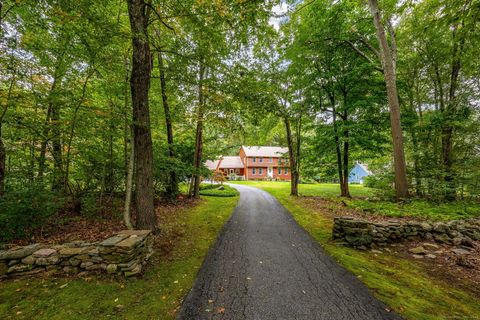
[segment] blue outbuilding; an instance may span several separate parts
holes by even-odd
[[[372,173],[368,168],[367,166],[357,161],[354,167],[350,172],[348,180],[349,180],[349,183],[354,183],[363,184],[364,182],[364,178],[368,176],[372,175]]]

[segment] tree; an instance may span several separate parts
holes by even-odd
[[[133,133],[135,161],[135,193],[136,227],[139,229],[148,229],[153,230],[157,229],[157,220],[154,207],[153,186],[153,152],[151,135],[149,105],[149,94],[151,71],[151,61],[148,29],[148,13],[149,9],[144,0],[127,0],[132,36],[132,59],[131,88],[133,115]]]
[[[377,0],[369,0],[369,6],[373,19],[376,30],[376,35],[380,46],[379,53],[379,57],[382,64],[383,72],[385,79],[387,93],[388,103],[390,110],[391,129],[393,145],[394,171],[395,173],[395,188],[397,202],[408,197],[408,186],[406,165],[403,142],[403,134],[400,117],[400,106],[398,98],[396,74],[396,70],[397,50],[395,36],[390,20],[387,17],[383,23],[382,17]],[[390,35],[390,45],[388,42],[385,29],[385,24]]]

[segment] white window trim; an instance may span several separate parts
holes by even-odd
[[[252,175],[256,175],[256,168],[252,168]]]
[[[263,168],[259,168],[258,171],[259,169],[259,175],[262,175],[263,173]]]

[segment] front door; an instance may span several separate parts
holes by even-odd
[[[269,167],[267,171],[267,175],[269,178],[273,178],[273,168],[271,167]]]

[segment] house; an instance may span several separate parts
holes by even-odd
[[[271,146],[242,146],[239,151],[238,156],[223,156],[216,160],[208,160],[204,165],[212,171],[223,173],[225,177],[230,179],[253,180],[291,180],[288,158],[286,156],[288,153],[288,148]]]
[[[373,174],[372,173],[368,168],[367,165],[361,163],[357,161],[355,165],[352,170],[351,169],[348,179],[350,184],[351,183],[356,183],[363,184],[364,182],[364,178]]]

